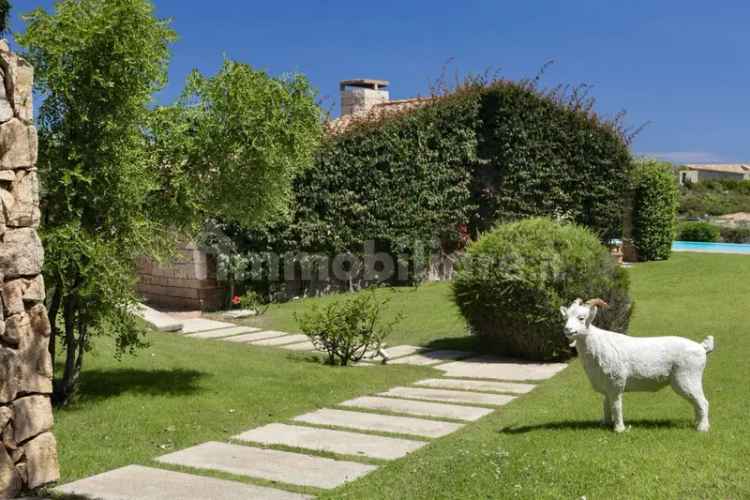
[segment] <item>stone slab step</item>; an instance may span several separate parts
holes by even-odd
[[[228,319],[237,320],[255,316],[257,315],[257,311],[250,309],[241,309],[237,310],[232,310],[223,312],[223,318]]]
[[[449,361],[466,358],[472,356],[473,353],[463,351],[447,350],[440,350],[436,351],[430,351],[396,359],[388,362],[391,364],[404,364],[422,366],[430,366]]]
[[[440,389],[405,387],[395,387],[383,393],[377,394],[380,396],[446,402],[450,403],[477,404],[495,406],[502,406],[512,401],[516,397],[505,395]]]
[[[168,315],[142,304],[137,304],[134,308],[134,313],[155,329],[158,331],[167,332],[177,332],[183,329],[183,322]]]
[[[109,500],[232,500],[240,499],[255,500],[295,500],[312,499],[313,497],[266,487],[262,487],[243,483],[141,466],[131,465],[61,486],[52,490],[57,493],[92,499]]]
[[[515,381],[538,380],[544,380],[553,376],[567,367],[565,363],[532,363],[489,356],[481,356],[461,361],[439,365],[438,369],[444,371],[448,377],[456,377]]]
[[[343,402],[339,406],[351,408],[359,408],[385,411],[410,415],[439,418],[445,418],[466,421],[475,421],[494,411],[492,409],[468,406],[453,405],[449,404],[378,397],[366,396]]]
[[[475,380],[451,379],[443,378],[445,379],[426,379],[417,382],[413,385],[436,388],[464,390],[470,391],[491,392],[517,394],[524,394],[529,392],[535,388],[535,385],[529,384],[518,383]]]
[[[215,339],[227,337],[235,335],[259,332],[260,329],[251,327],[237,326],[236,327],[226,328],[195,333],[186,335],[187,337],[205,339]]]
[[[401,346],[388,347],[384,349],[387,355],[392,359],[394,359],[414,354],[425,351],[426,349],[422,347],[407,345],[399,345]]]
[[[205,331],[236,327],[233,323],[222,322],[203,318],[194,318],[192,319],[186,319],[182,321],[183,325],[182,330],[182,334],[188,334],[201,332]]]
[[[273,338],[280,337],[287,335],[285,332],[269,331],[263,331],[255,333],[246,334],[219,339],[223,341],[242,343],[246,343],[265,339],[269,339]]]
[[[395,416],[331,409],[322,409],[317,411],[293,418],[296,421],[319,425],[334,426],[362,430],[411,435],[432,438],[438,438],[456,431],[464,426],[462,424],[416,418]]]
[[[297,343],[302,342],[309,339],[306,335],[300,334],[296,334],[292,335],[287,335],[269,339],[257,341],[252,342],[253,345],[262,346],[281,346],[287,344]]]
[[[210,442],[156,458],[159,462],[203,469],[217,470],[233,474],[304,486],[308,486],[326,489],[334,488],[363,476],[376,469],[376,466],[346,461],[342,461],[290,452],[215,442]]]
[[[285,345],[281,346],[281,348],[293,351],[315,351],[316,349],[315,345],[310,341],[308,340],[303,342]]]
[[[259,443],[270,445],[281,445],[354,456],[360,456],[378,459],[388,460],[400,458],[424,446],[425,442],[414,441],[387,437],[375,436],[335,430],[322,429],[274,423],[243,433],[233,438],[243,441]]]

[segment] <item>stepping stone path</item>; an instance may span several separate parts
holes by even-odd
[[[262,331],[257,328],[238,326],[240,327],[235,327],[223,328],[215,330],[203,331],[186,335],[187,337],[205,339],[210,339],[223,338],[243,334],[253,333]]]
[[[405,400],[389,398],[364,396],[340,403],[340,406],[363,409],[418,416],[451,419],[465,421],[475,421],[493,412],[493,410],[486,408],[454,405],[439,403]]]
[[[139,466],[132,465],[55,488],[56,493],[107,500],[113,499],[154,500],[230,500],[243,499],[298,500],[309,499],[314,497],[274,489],[207,477]]]
[[[511,394],[525,394],[533,390],[535,386],[531,384],[486,381],[455,379],[426,379],[415,383],[414,385],[437,388],[454,389],[470,391],[506,393]]]
[[[431,351],[420,354],[417,354],[393,360],[388,363],[393,364],[405,364],[421,366],[429,366],[438,364],[450,360],[462,359],[471,356],[471,353],[463,351],[445,350],[438,350],[436,351]],[[387,348],[386,352],[390,354]]]
[[[449,350],[433,350],[409,345],[386,348],[390,363],[433,367],[445,373],[444,377],[423,379],[408,387],[396,387],[376,395],[367,395],[339,403],[337,408],[323,408],[295,417],[289,422],[274,423],[248,430],[233,437],[234,443],[208,442],[156,458],[157,463],[194,469],[193,474],[139,466],[129,466],[58,487],[54,492],[78,495],[83,498],[157,500],[178,498],[183,500],[244,499],[295,500],[313,498],[287,489],[306,488],[300,491],[320,491],[335,488],[360,478],[378,468],[371,460],[384,461],[401,459],[427,445],[431,439],[439,439],[481,418],[534,389],[533,382],[548,379],[565,368],[566,364],[535,364],[486,356],[472,357],[471,353]],[[315,347],[306,336],[277,331],[267,331],[201,318],[182,320],[182,333],[189,337],[217,342],[231,342],[292,351],[314,351]],[[274,482],[273,488],[204,476],[200,471],[215,471],[253,480]],[[360,366],[371,366],[381,359],[364,359]],[[333,458],[319,456],[320,453],[332,454]],[[160,318],[166,324],[170,324],[169,318]]]
[[[399,458],[424,446],[425,442],[386,437],[357,434],[352,432],[282,424],[271,424],[246,432],[234,437],[237,440],[268,445],[279,445],[352,456],[359,456],[385,460],[391,460]]]
[[[543,364],[519,362],[515,360],[501,359],[488,356],[481,356],[475,358],[441,365],[436,368],[445,372],[448,377],[492,379],[511,381],[538,380],[544,380],[556,374],[568,365],[561,363],[555,363]]]
[[[308,340],[308,336],[301,334],[296,334],[294,335],[287,335],[277,338],[253,342],[254,345],[267,346],[281,346],[285,344],[290,344],[302,342]]]
[[[384,433],[412,435],[428,438],[439,438],[454,432],[461,428],[463,424],[454,423],[400,416],[395,416],[330,409],[323,409],[294,418],[295,422],[324,426],[331,426]]]
[[[515,399],[513,396],[508,396],[496,394],[489,394],[461,391],[438,389],[417,388],[405,387],[397,387],[378,395],[400,398],[435,401],[464,404],[475,404],[493,406],[502,406]]]
[[[344,483],[361,477],[376,469],[375,466],[353,462],[343,461],[276,450],[258,448],[215,442],[210,442],[157,458],[159,462],[176,465],[221,471],[243,476],[259,478],[279,482],[321,488],[334,488]]]
[[[235,327],[235,324],[223,322],[202,318],[197,318],[193,319],[186,319],[182,321],[183,325],[180,333],[184,334],[188,334],[222,329]]]

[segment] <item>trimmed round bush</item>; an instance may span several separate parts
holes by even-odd
[[[629,281],[626,272],[616,264],[608,250],[589,229],[570,223],[561,223],[545,218],[534,218],[500,225],[469,246],[465,256],[459,264],[453,287],[454,299],[485,352],[540,361],[563,360],[575,354],[563,334],[564,321],[559,312],[560,306],[567,306],[577,298],[601,298],[610,304],[609,308],[600,312],[596,320],[597,326],[622,333],[626,332],[632,309],[628,293]]]
[[[707,222],[692,221],[683,223],[679,226],[678,235],[678,239],[681,241],[706,242],[715,242],[719,240],[720,234],[720,228]]]
[[[641,160],[636,163],[633,172],[634,177],[633,206],[633,231],[634,243],[638,251],[639,259],[645,261],[668,259],[671,255],[672,242],[676,232],[676,219],[679,202],[679,190],[670,164],[651,160]]]

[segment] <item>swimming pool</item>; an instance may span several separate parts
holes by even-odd
[[[742,254],[750,255],[750,244],[711,243],[701,242],[675,241],[673,243],[672,250],[676,252],[692,252],[715,253]]]

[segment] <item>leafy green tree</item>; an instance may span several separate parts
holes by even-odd
[[[8,30],[10,18],[10,14],[12,6],[8,0],[0,0],[0,36],[4,35]]]
[[[165,241],[159,220],[151,218],[147,204],[149,193],[159,184],[151,167],[142,128],[147,118],[152,93],[165,84],[170,42],[176,37],[168,22],[155,17],[153,4],[147,0],[58,0],[53,14],[39,8],[26,16],[27,32],[18,37],[36,71],[36,85],[45,98],[39,112],[38,122],[40,151],[38,165],[44,186],[42,234],[47,254],[44,272],[49,292],[49,312],[54,337],[50,344],[54,360],[56,338],[60,337],[66,349],[63,374],[55,383],[55,400],[63,405],[75,394],[85,352],[90,348],[91,335],[106,333],[115,338],[118,354],[133,349],[142,343],[139,329],[131,312],[136,300],[134,293],[134,262],[138,256],[158,253]]]
[[[55,385],[56,401],[66,403],[75,392],[84,357],[93,334],[105,332],[115,338],[118,355],[142,346],[142,337],[132,313],[134,305],[135,260],[142,256],[164,256],[174,249],[175,234],[196,229],[211,217],[246,227],[283,215],[295,173],[310,163],[321,134],[321,115],[309,83],[301,74],[276,79],[245,64],[228,61],[214,78],[193,72],[177,105],[152,110],[148,108],[153,93],[165,84],[170,42],[176,37],[166,21],[157,19],[149,0],[61,0],[52,15],[40,9],[27,16],[28,31],[18,38],[36,69],[37,85],[45,99],[39,114],[40,153],[38,166],[45,186],[43,233],[47,255],[45,275],[50,292],[49,313],[55,338],[61,337],[66,353],[63,375]],[[50,345],[54,360],[56,341]]]
[[[322,133],[321,111],[316,102],[316,94],[305,77],[298,74],[276,78],[243,63],[227,60],[216,76],[208,77],[194,71],[189,77],[181,98],[175,105],[156,109],[152,114],[150,124],[151,151],[163,185],[152,194],[155,198],[153,205],[182,225],[201,224],[209,217],[248,228],[280,218],[286,214],[293,180],[302,169],[311,164]]]

